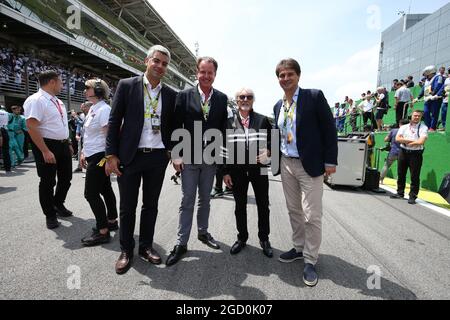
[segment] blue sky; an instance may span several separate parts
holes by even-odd
[[[281,58],[292,57],[299,61],[302,68],[301,87],[322,89],[330,105],[343,100],[345,95],[357,98],[361,92],[374,89],[376,85],[381,32],[399,19],[398,11],[408,12],[411,3],[411,13],[432,13],[445,5],[448,1],[435,0],[431,1],[405,0],[393,1],[369,1],[343,0],[339,1],[257,0],[148,0],[191,50],[195,53],[195,41],[200,45],[200,55],[214,56],[220,64],[214,87],[232,96],[240,87],[251,87],[256,93],[255,111],[271,116],[273,104],[284,95],[278,84],[275,74],[275,66]]]

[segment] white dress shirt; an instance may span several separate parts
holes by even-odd
[[[28,98],[24,104],[24,114],[26,119],[36,119],[39,123],[38,129],[42,137],[47,139],[60,140],[68,139],[69,135],[67,112],[63,102],[45,91],[39,88],[39,91]]]
[[[421,124],[414,125],[408,124],[401,127],[400,128],[397,134],[397,137],[402,136],[403,136],[404,139],[409,140],[416,141],[424,137],[428,137],[428,128],[425,124],[421,123]],[[424,146],[416,146],[410,147],[403,144],[400,145],[404,149],[413,151],[413,150],[417,151],[425,149],[424,148]]]
[[[157,132],[152,130],[151,119],[144,119],[144,126],[138,148],[143,148],[166,149],[162,140],[161,130]],[[154,89],[149,82],[146,73],[143,78],[144,83],[144,92],[143,90],[144,98],[144,115],[147,108],[150,104],[149,94],[152,99],[156,99],[162,88],[162,83],[158,84]],[[160,117],[158,118],[161,119],[162,103],[162,94],[159,97],[156,114]],[[145,91],[147,89],[148,95]],[[150,111],[153,112],[152,108]]]

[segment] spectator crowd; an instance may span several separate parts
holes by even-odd
[[[448,103],[448,93],[450,90],[450,68],[441,67],[438,71],[433,65],[425,69],[423,73],[423,77],[418,84],[422,91],[415,100],[412,89],[416,87],[413,76],[409,76],[402,80],[394,79],[390,91],[394,94],[395,100],[394,106],[389,103],[389,93],[386,87],[379,87],[375,92],[369,91],[362,93],[359,102],[347,96],[342,103],[336,102],[334,108],[334,115],[336,123],[336,127],[339,133],[356,132],[363,132],[365,127],[370,127],[370,130],[379,131],[387,131],[390,129],[399,127],[401,120],[409,118],[415,104],[423,98],[425,103],[424,112],[424,122],[430,128],[430,132],[441,131],[445,131]],[[388,113],[391,108],[395,108],[395,123],[385,124],[383,119]]]

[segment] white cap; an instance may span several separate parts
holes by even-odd
[[[428,76],[432,74],[436,74],[437,72],[436,66],[432,65],[427,67],[423,70],[423,75],[426,76]]]

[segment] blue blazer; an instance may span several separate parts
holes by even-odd
[[[325,173],[325,164],[337,165],[338,147],[337,132],[334,118],[327,101],[324,96],[323,92],[319,90],[304,89],[300,89],[296,112],[296,125],[297,129],[296,134],[297,148],[305,171],[312,177],[319,177]],[[283,102],[281,99],[274,107],[275,123],[275,128],[278,129],[278,121]],[[274,172],[275,176],[281,172]]]

